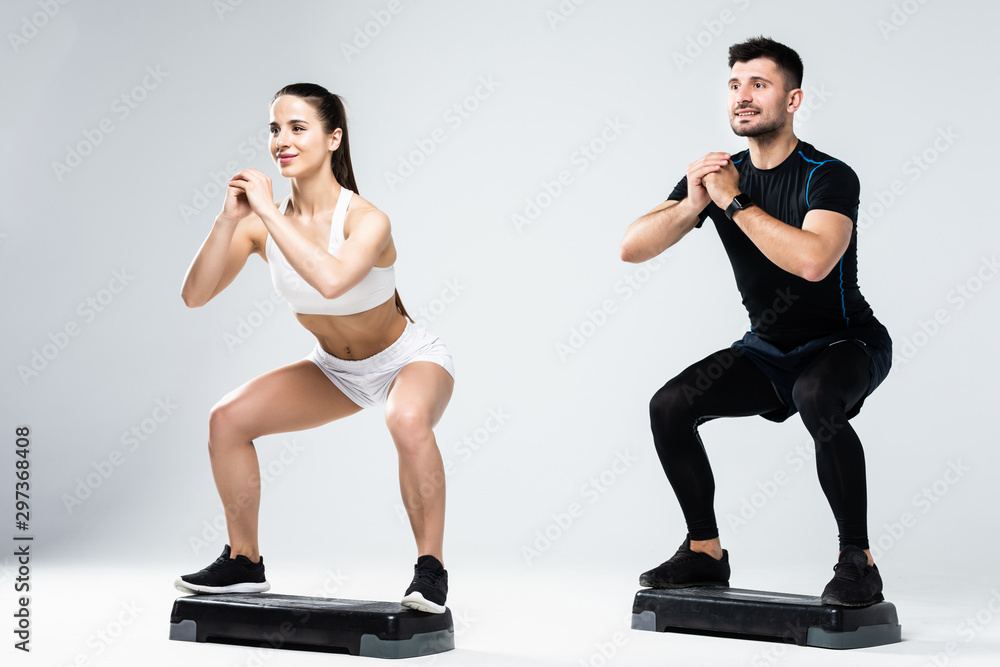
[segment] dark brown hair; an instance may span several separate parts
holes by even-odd
[[[729,65],[731,69],[736,62],[747,62],[759,58],[766,58],[771,60],[775,63],[785,79],[786,91],[800,88],[803,76],[803,64],[798,54],[791,48],[764,36],[760,36],[749,39],[744,42],[732,45],[729,49]]]

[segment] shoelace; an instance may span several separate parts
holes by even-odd
[[[680,550],[673,555],[667,562],[676,563],[694,558],[701,555],[688,549],[686,550]]]
[[[216,560],[205,569],[211,571],[221,566],[226,563],[229,559],[226,555],[220,555]]]
[[[832,566],[835,572],[836,578],[843,579],[854,582],[859,581],[865,577],[865,572],[863,568],[854,562],[841,562]]]
[[[437,573],[425,568],[417,568],[415,574],[414,583],[435,587],[437,586],[440,575]]]

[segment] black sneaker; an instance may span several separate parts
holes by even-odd
[[[426,612],[439,614],[444,613],[446,609],[445,605],[448,588],[447,573],[442,564],[436,557],[429,555],[424,555],[419,557],[414,568],[414,577],[401,602],[403,606]]]
[[[239,555],[234,559],[230,558],[230,546],[226,545],[221,556],[205,568],[196,573],[183,575],[174,582],[175,588],[183,592],[196,594],[245,593],[265,592],[271,587],[265,579],[263,559],[254,564],[247,556]]]
[[[679,588],[699,586],[728,586],[730,574],[728,552],[724,549],[722,559],[718,560],[707,554],[691,551],[689,537],[671,558],[657,567],[642,574],[639,580],[641,586],[660,589],[667,588]]]
[[[876,565],[868,565],[868,558],[864,551],[857,546],[846,545],[841,550],[838,562],[834,567],[835,575],[825,588],[821,597],[821,603],[829,605],[860,607],[868,606],[884,600],[882,593],[883,584]]]

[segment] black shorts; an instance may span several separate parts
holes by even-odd
[[[762,414],[764,418],[777,422],[783,422],[798,411],[792,399],[792,390],[795,382],[804,370],[830,345],[849,341],[859,346],[868,355],[871,378],[868,390],[864,397],[848,410],[847,417],[851,418],[859,413],[865,398],[873,392],[885,378],[890,370],[892,358],[892,342],[887,330],[880,322],[870,326],[844,329],[821,338],[812,340],[786,352],[767,342],[755,334],[747,332],[740,341],[733,342],[731,348],[739,354],[744,354],[768,377],[785,408]]]

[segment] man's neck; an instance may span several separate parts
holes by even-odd
[[[781,164],[792,152],[798,143],[798,139],[791,130],[783,133],[770,133],[757,137],[748,138],[750,158],[753,165],[759,169],[771,169]]]

